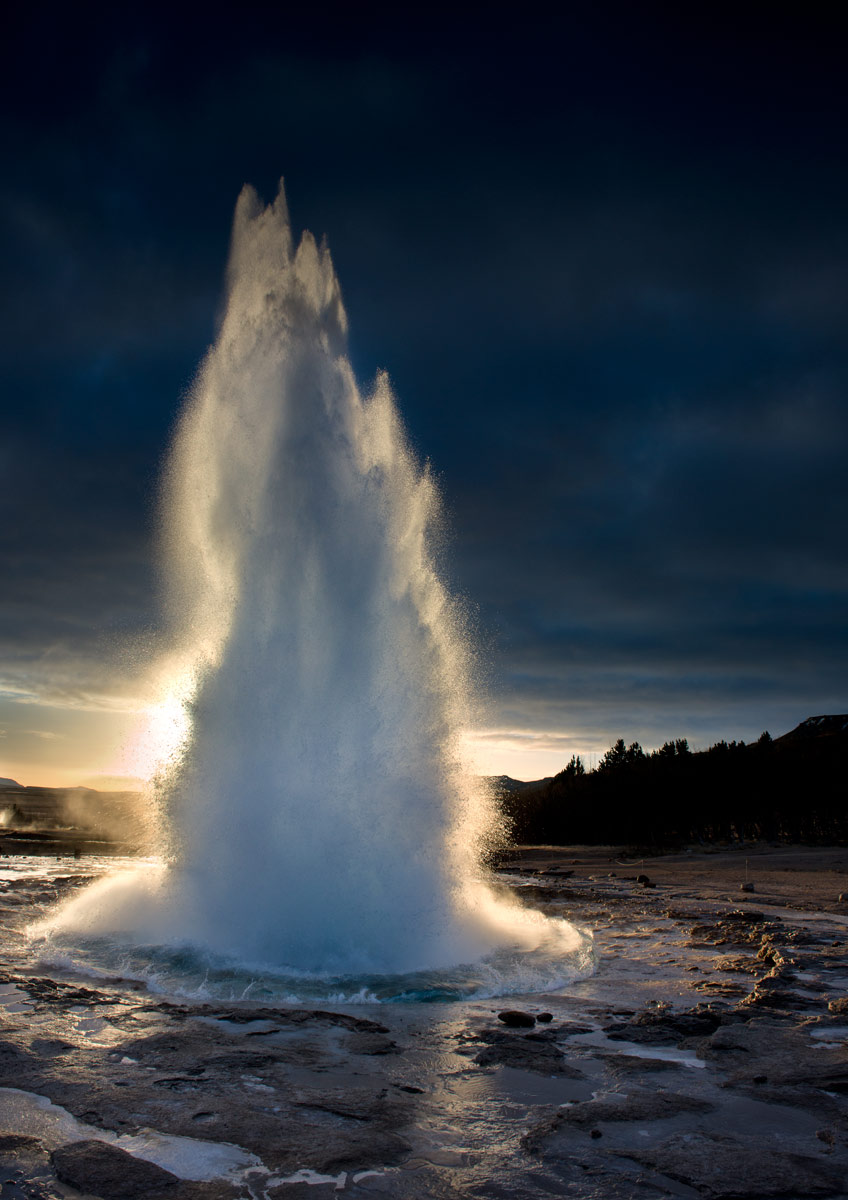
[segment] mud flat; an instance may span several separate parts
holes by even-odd
[[[185,1002],[121,978],[96,980],[39,961],[23,931],[32,919],[94,874],[114,868],[102,860],[0,863],[0,1170],[4,1199],[49,1197],[293,1200],[296,1196],[519,1197],[565,1196],[589,1200],[668,1197],[755,1198],[848,1197],[848,903],[848,853],[845,849],[757,848],[630,861],[614,849],[521,848],[503,865],[498,878],[530,904],[593,929],[599,956],[597,972],[559,994],[432,1004],[267,1007],[250,1003]],[[502,1009],[517,1010],[535,1022],[514,1026],[497,1019]]]

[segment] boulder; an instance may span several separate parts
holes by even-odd
[[[509,1027],[533,1027],[536,1022],[536,1018],[530,1013],[520,1010],[503,1010],[497,1014],[498,1020]]]
[[[105,1200],[122,1200],[164,1190],[174,1186],[180,1182],[177,1176],[154,1163],[136,1157],[119,1148],[97,1140],[86,1140],[59,1147],[51,1153],[51,1162],[58,1178],[79,1191],[101,1197]]]

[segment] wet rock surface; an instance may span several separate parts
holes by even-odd
[[[302,1196],[479,1197],[483,1200],[535,1200],[552,1195],[588,1200],[705,1196],[718,1200],[818,1196],[848,1199],[848,922],[815,886],[830,899],[840,891],[823,867],[756,875],[756,909],[738,898],[739,858],[714,871],[710,862],[650,860],[650,889],[635,885],[639,866],[582,857],[569,847],[566,873],[549,850],[518,864],[504,878],[530,904],[595,929],[601,959],[596,977],[570,985],[562,995],[440,1004],[309,1008],[167,1000],[123,979],[89,981],[30,959],[22,928],[35,911],[80,884],[32,880],[0,892],[5,951],[0,956],[0,1132],[2,1200],[73,1200],[80,1196],[158,1200],[289,1200]],[[237,1155],[234,1162],[190,1177],[184,1161],[206,1162],[212,1152]],[[195,1149],[176,1153],[168,1138]]]
[[[644,1045],[678,1045],[686,1038],[710,1035],[725,1020],[732,1020],[736,1016],[703,1006],[688,1011],[678,1012],[669,1010],[640,1013],[629,1020],[613,1022],[603,1028],[610,1041],[626,1041]]]
[[[714,1111],[716,1105],[707,1100],[676,1092],[654,1091],[634,1089],[627,1093],[619,1093],[603,1098],[596,1098],[565,1107],[532,1128],[523,1139],[523,1147],[531,1153],[572,1153],[568,1135],[576,1128],[582,1131],[588,1129],[591,1137],[603,1132],[603,1126],[610,1122],[644,1122],[665,1121],[683,1114],[701,1114]]]
[[[563,1050],[554,1040],[538,1039],[526,1036],[520,1039],[495,1039],[473,1056],[473,1061],[480,1066],[504,1066],[551,1076],[560,1076],[572,1078],[585,1078],[580,1070],[566,1062]]]
[[[715,1200],[740,1200],[777,1197],[827,1197],[839,1194],[845,1182],[843,1174],[827,1162],[809,1155],[787,1153],[773,1146],[764,1146],[754,1137],[736,1137],[726,1134],[696,1132],[662,1142],[651,1149],[619,1152],[666,1176],[694,1188],[702,1195]]]

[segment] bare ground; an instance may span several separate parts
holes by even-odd
[[[598,971],[561,994],[433,1005],[351,1006],[332,1011],[175,1003],[118,980],[96,984],[33,962],[26,957],[22,926],[60,893],[80,885],[80,863],[68,867],[67,877],[9,887],[0,896],[4,951],[0,966],[0,1147],[3,1200],[82,1195],[180,1200],[294,1200],[296,1196],[532,1197],[553,1195],[595,1200],[667,1197],[754,1198],[848,1197],[848,903],[848,850],[753,847],[627,860],[617,848],[518,848],[499,876],[526,903],[593,929],[599,953]],[[550,1019],[512,1028],[497,1019],[503,1007]]]

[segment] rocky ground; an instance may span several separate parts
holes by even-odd
[[[755,1198],[848,1197],[848,902],[848,851],[761,848],[633,861],[612,850],[525,849],[502,865],[501,879],[529,904],[593,929],[600,959],[594,977],[571,984],[566,994],[430,1005],[349,1006],[331,1011],[175,1003],[121,979],[91,982],[31,959],[23,926],[56,898],[81,885],[84,862],[0,882],[3,937],[0,977],[0,1170],[4,1199],[89,1196],[157,1200],[292,1200],[296,1197],[571,1197],[589,1200],[674,1197]],[[501,1021],[503,1009],[525,1014]]]

